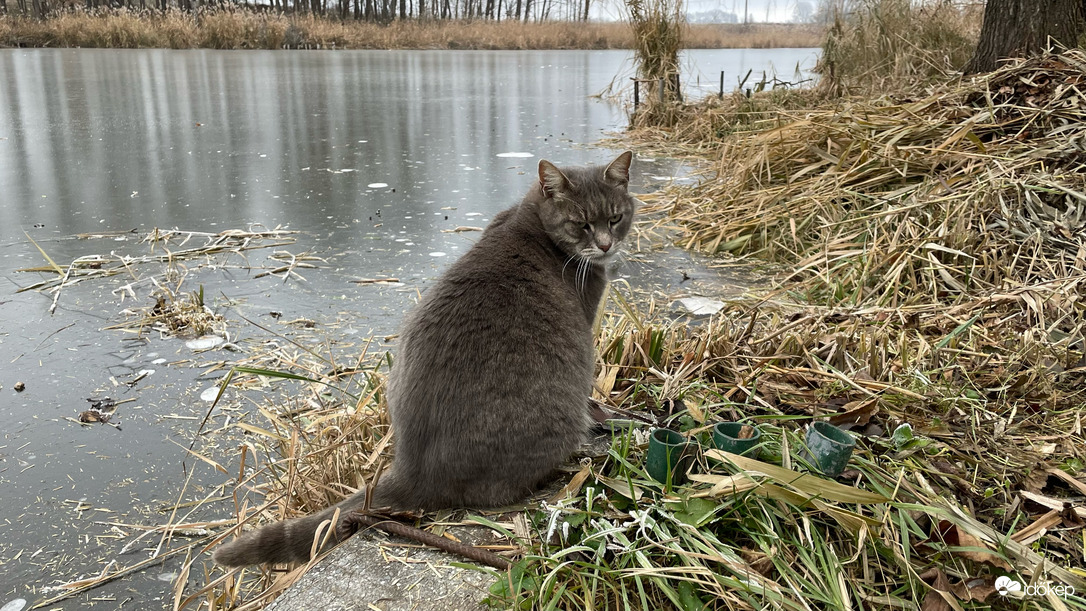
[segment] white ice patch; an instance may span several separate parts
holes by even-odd
[[[217,397],[219,392],[219,388],[218,386],[212,387],[205,390],[200,394],[200,400],[207,402],[213,402]]]
[[[0,611],[22,611],[27,603],[27,599],[17,598],[7,603],[2,607],[0,607]]]
[[[497,154],[497,157],[502,158],[530,158],[535,156],[532,153],[524,152],[504,152]]]
[[[198,338],[186,341],[185,344],[189,349],[197,351],[203,351],[215,348],[225,343],[225,339],[221,337],[211,335],[207,335]]]
[[[442,257],[446,256],[447,253],[440,251],[429,252],[429,256],[434,257]]]
[[[366,186],[369,188],[385,188],[389,186],[387,183],[376,182],[378,183],[371,183]]]
[[[689,297],[677,300],[677,303],[690,314],[696,316],[707,316],[718,313],[725,305],[723,302],[703,297]]]

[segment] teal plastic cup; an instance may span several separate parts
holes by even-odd
[[[746,455],[756,458],[759,453],[758,446],[761,441],[761,433],[759,429],[752,425],[736,422],[719,422],[713,426],[712,437],[714,445],[717,449],[735,454]]]
[[[850,458],[856,443],[854,438],[850,434],[836,426],[824,421],[812,422],[806,433],[806,442],[812,465],[828,477],[837,477],[845,468]]]
[[[680,484],[686,481],[686,471],[692,464],[694,458],[691,443],[680,433],[666,429],[660,428],[654,430],[650,437],[646,465],[646,469],[652,478],[664,484],[669,489],[672,484]]]

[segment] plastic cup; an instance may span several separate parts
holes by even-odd
[[[731,453],[756,457],[759,452],[757,447],[761,440],[761,431],[755,426],[737,422],[720,422],[714,425],[712,435],[714,446],[718,449]]]
[[[825,475],[831,477],[836,477],[843,471],[847,464],[855,446],[855,439],[847,432],[827,422],[818,421],[812,423],[806,433],[806,442],[812,464]]]
[[[672,484],[682,484],[686,479],[686,472],[693,460],[693,452],[691,452],[691,443],[680,433],[666,429],[658,428],[653,431],[650,437],[646,465],[646,469],[652,478],[664,484],[669,491]]]

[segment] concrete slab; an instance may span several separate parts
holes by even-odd
[[[483,611],[489,608],[482,604],[494,579],[486,573],[450,566],[451,562],[468,563],[464,559],[441,551],[400,542],[380,534],[361,534],[353,537],[335,549],[265,609],[270,611]]]

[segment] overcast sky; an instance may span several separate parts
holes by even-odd
[[[751,21],[762,22],[768,21],[775,22],[791,21],[797,1],[803,0],[684,0],[688,13],[695,13],[711,11],[717,9],[727,12],[732,12],[740,16],[741,21],[745,2]],[[621,13],[617,12],[621,2],[617,0],[607,0],[596,4],[602,8],[613,18],[621,17]],[[814,6],[816,0],[805,0]]]

